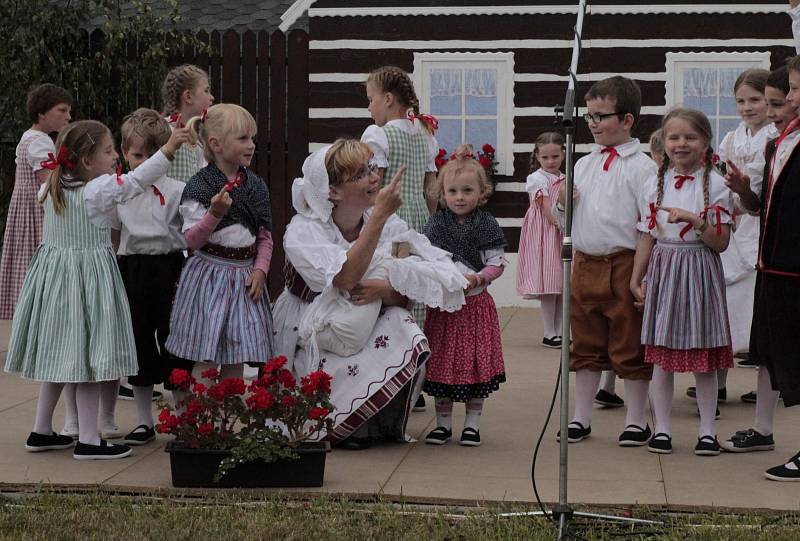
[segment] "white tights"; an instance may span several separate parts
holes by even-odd
[[[540,299],[543,323],[543,332],[545,338],[553,338],[562,335],[562,295],[544,295]]]
[[[119,380],[112,380],[99,383],[99,398],[100,404],[99,409],[101,416],[100,422],[102,427],[108,429],[116,428],[115,411],[119,387]],[[72,383],[62,384],[64,388],[65,416],[64,431],[73,432],[79,429],[78,409],[76,397],[77,387],[80,384]]]
[[[657,364],[654,368],[652,381],[650,387],[650,394],[655,416],[655,428],[654,433],[664,433],[671,436],[671,413],[674,390],[674,373],[665,371]],[[717,376],[715,372],[694,372],[697,394],[697,402],[700,415],[700,425],[698,431],[698,437],[716,435],[715,426],[715,418],[717,403]]]

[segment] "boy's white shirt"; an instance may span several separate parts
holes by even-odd
[[[639,199],[645,181],[657,173],[657,165],[640,150],[640,142],[635,138],[614,147],[620,155],[611,161],[608,171],[603,171],[603,165],[609,157],[609,153],[600,153],[604,147],[595,144],[591,153],[578,160],[575,165],[575,185],[578,195],[573,204],[573,242],[575,249],[588,255],[605,256],[624,250],[635,250],[638,241]],[[553,212],[562,230],[565,224],[564,211],[557,206],[554,197]]]

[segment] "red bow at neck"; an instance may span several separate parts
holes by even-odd
[[[605,147],[601,150],[601,154],[606,152],[610,153],[603,165],[603,170],[608,171],[614,159],[619,156],[618,151],[613,147]]]
[[[121,163],[118,162],[116,169],[116,183],[120,186],[124,185],[124,182],[121,176],[122,174],[122,167]]]
[[[675,175],[675,183],[674,185],[675,189],[681,189],[683,185],[686,181],[692,181],[694,180],[694,176],[688,175]]]
[[[246,179],[246,175],[243,171],[239,171],[234,179],[229,179],[225,186],[226,191],[230,193],[235,188],[239,186],[244,183]]]
[[[165,199],[161,191],[154,185],[152,185],[152,189],[155,196],[159,198],[160,205],[163,206],[165,205]]]
[[[40,162],[41,167],[51,170],[55,170],[57,166],[61,165],[68,169],[74,169],[75,165],[68,159],[68,149],[63,145],[59,148],[57,156],[50,153],[48,153],[48,159]]]
[[[408,114],[408,118],[413,124],[417,118],[424,122],[430,127],[434,133],[439,127],[437,118],[431,115],[422,113],[420,114],[416,114],[409,110]]]

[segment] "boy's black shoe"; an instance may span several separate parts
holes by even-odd
[[[773,435],[763,435],[751,428],[743,431],[738,431],[729,439],[719,444],[724,451],[739,453],[755,451],[764,451],[773,450],[775,446]]]
[[[623,407],[625,404],[623,399],[616,394],[607,391],[601,388],[596,394],[594,399],[594,403],[608,408],[614,408]]]

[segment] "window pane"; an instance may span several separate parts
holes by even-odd
[[[476,151],[479,151],[484,144],[489,143],[497,150],[497,121],[494,119],[489,120],[483,119],[474,119],[472,120],[466,120],[466,142],[472,144]]]
[[[461,143],[461,120],[445,119],[439,119],[439,128],[436,133],[436,138],[438,142],[440,149],[446,149],[448,157],[454,153],[456,149]]]
[[[742,68],[725,68],[720,70],[720,114],[725,115],[733,115],[738,116],[735,100],[734,86],[736,78],[746,69]]]
[[[689,68],[684,71],[683,92],[685,106],[695,108],[704,112],[708,115],[717,115],[717,92],[718,94],[717,75],[718,70],[715,66],[709,68]]]
[[[473,70],[464,70],[465,84],[464,91],[466,96],[465,103],[466,115],[497,115],[497,69],[475,69]]]
[[[462,115],[462,95],[463,91],[462,78],[462,73],[460,69],[434,69],[430,71],[431,105],[431,109],[430,113],[434,115]]]
[[[719,144],[727,133],[736,129],[742,120],[738,119],[739,118],[734,119],[726,118],[719,120],[719,130],[717,136],[717,142],[715,148],[719,148]]]

